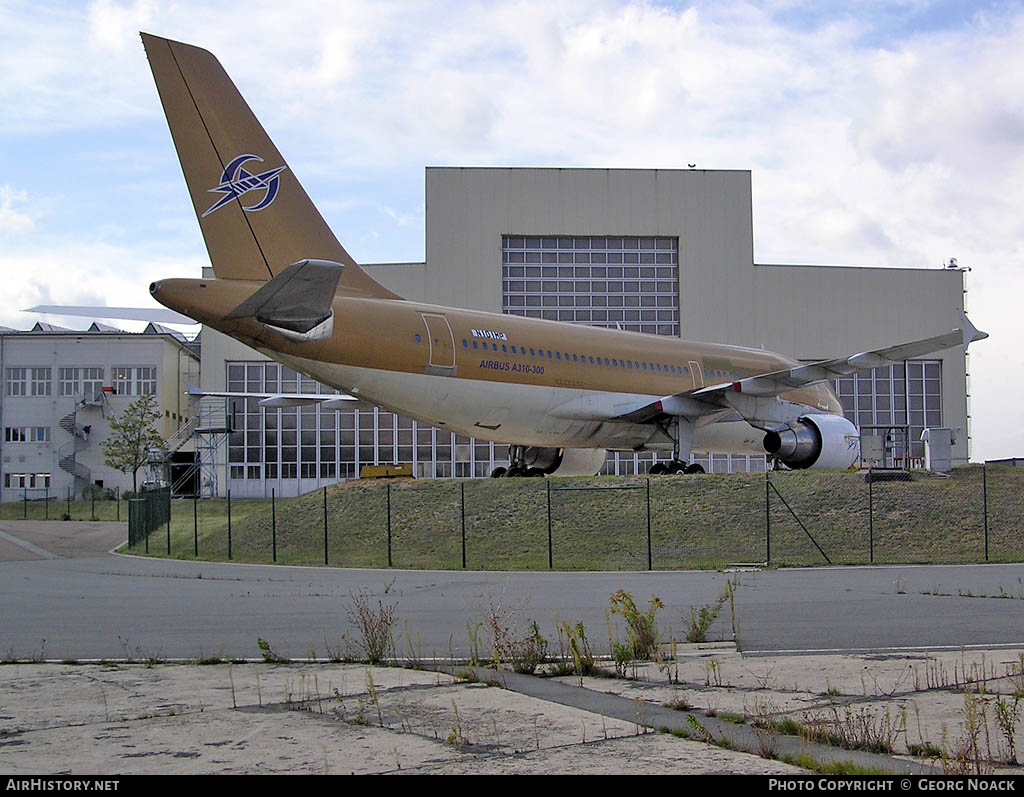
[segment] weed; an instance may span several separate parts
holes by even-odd
[[[671,642],[669,655],[666,659],[659,655],[656,661],[659,672],[664,673],[667,677],[668,683],[675,687],[679,682],[678,650],[676,640],[673,638]]]
[[[570,622],[565,622],[562,627],[567,639],[574,672],[581,680],[585,676],[591,676],[597,674],[596,660],[586,636],[583,622],[577,622],[574,627]]]
[[[1016,765],[1017,761],[1015,743],[1015,732],[1020,712],[1020,695],[1013,695],[1012,702],[1001,696],[995,701],[995,719],[998,727],[1003,736],[1006,747],[1005,763]]]
[[[892,755],[898,734],[905,732],[905,719],[893,718],[888,708],[879,711],[866,706],[859,708],[832,706],[827,711],[808,717],[805,725],[809,739],[845,749]]]
[[[515,672],[525,674],[533,674],[538,666],[546,660],[548,642],[542,635],[536,622],[532,620],[529,625],[529,632],[522,636],[518,636],[517,629],[520,612],[505,610],[491,602],[486,620],[491,633],[493,645],[493,659],[496,670],[503,663],[509,663]]]
[[[677,695],[664,704],[667,708],[678,711],[688,711],[693,707],[686,698],[680,695]]]
[[[381,705],[377,693],[371,671],[368,667],[366,671],[367,688],[371,702],[375,708],[377,712],[380,727],[384,727]]]
[[[732,582],[727,580],[722,592],[713,604],[706,604],[696,611],[691,607],[686,638],[689,643],[702,643],[707,641],[707,633],[717,618],[725,602],[729,601],[735,638],[736,630],[733,588]]]
[[[396,604],[385,605],[380,599],[376,608],[371,605],[371,596],[364,591],[357,594],[350,593],[351,604],[346,607],[349,619],[361,636],[355,643],[361,653],[364,660],[374,665],[394,657],[394,641],[392,631],[395,619]]]
[[[455,723],[451,726],[445,742],[456,747],[461,747],[470,744],[462,729],[461,719],[454,699],[452,699],[452,706],[455,716]]]
[[[262,658],[265,663],[276,663],[283,664],[290,663],[290,659],[279,654],[273,649],[269,642],[261,638],[258,638],[258,646],[261,652]]]
[[[969,692],[964,692],[963,719],[961,723],[961,734],[949,752],[944,743],[941,763],[944,774],[965,775],[985,775],[991,772],[990,756],[986,757],[982,752],[981,736],[983,732],[987,735],[987,718],[984,700]]]
[[[405,666],[415,670],[420,670],[425,669],[423,657],[422,642],[419,634],[416,635],[416,643],[414,647],[407,621],[403,620],[403,632],[409,651],[406,661]]]
[[[705,728],[693,714],[688,714],[686,718],[687,724],[691,727],[698,738],[705,743],[712,744],[716,743],[715,737]]]
[[[712,658],[702,663],[702,668],[704,669],[706,677],[705,686],[722,687],[722,667],[720,662],[716,658]]]
[[[659,634],[655,620],[657,610],[664,607],[662,601],[656,596],[651,596],[648,610],[641,612],[637,607],[631,594],[621,589],[610,596],[611,612],[622,616],[626,622],[628,640],[633,660],[650,660],[657,649],[659,638]]]
[[[838,761],[822,762],[805,752],[803,752],[796,756],[784,756],[781,760],[792,765],[827,775],[844,777],[859,776],[866,776],[893,775],[893,771],[872,767],[867,767],[847,761]]]
[[[687,641],[693,643],[702,643],[707,641],[707,631],[717,618],[721,608],[721,603],[704,605],[696,612],[691,608],[686,637]]]

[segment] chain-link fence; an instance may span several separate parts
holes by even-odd
[[[1024,559],[1024,469],[1001,466],[971,466],[944,477],[923,473],[866,471],[842,473],[806,472],[577,479],[509,479],[352,482],[331,486],[294,498],[242,499],[174,500],[168,522],[151,533],[161,541],[150,541],[150,552],[186,558],[348,566],[457,569],[664,569],[721,567],[739,563],[786,565],[1008,561]]]
[[[127,500],[128,493],[122,494],[120,490],[93,490],[84,499],[70,487],[62,491],[45,488],[9,488],[4,490],[4,501],[0,503],[0,520],[51,520],[126,521],[128,517]]]

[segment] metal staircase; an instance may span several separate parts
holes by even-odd
[[[88,467],[77,461],[78,453],[89,446],[88,436],[90,427],[86,427],[77,423],[78,404],[71,412],[60,419],[59,426],[65,431],[72,436],[72,440],[58,449],[58,464],[61,469],[72,475],[75,497],[79,495],[84,489],[92,484],[91,477],[91,471]]]
[[[198,481],[200,497],[217,497],[218,491],[217,451],[224,445],[225,439],[231,430],[230,418],[227,411],[227,400],[214,397],[204,397],[199,400],[196,414],[173,435],[164,445],[160,466],[164,474],[170,474],[171,457],[191,441],[195,448],[195,461],[179,473],[171,484],[171,494],[177,496],[184,494],[194,481]]]

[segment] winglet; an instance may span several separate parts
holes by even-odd
[[[961,328],[963,336],[963,344],[966,349],[971,342],[981,340],[989,337],[988,333],[978,330],[970,321],[962,310],[960,311],[961,321]]]

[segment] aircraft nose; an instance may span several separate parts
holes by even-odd
[[[155,281],[150,284],[149,289],[151,295],[156,296],[161,289],[162,285],[162,281]]]

